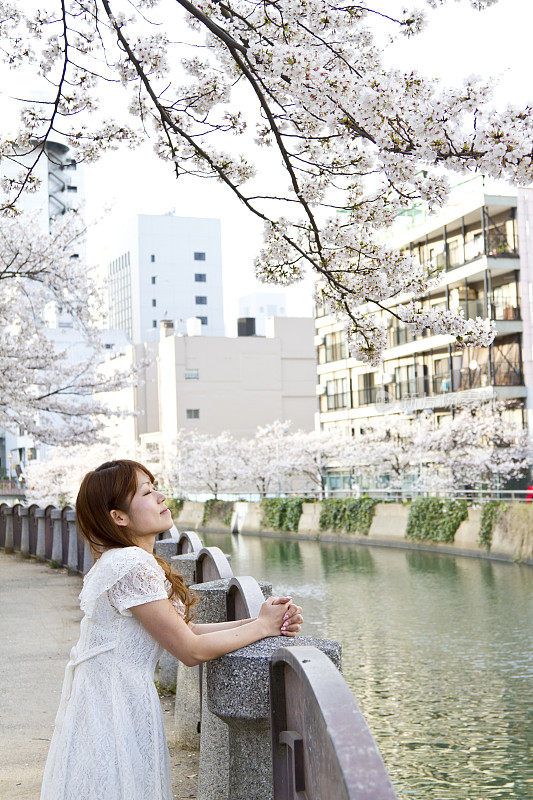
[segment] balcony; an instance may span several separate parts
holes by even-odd
[[[394,385],[395,400],[402,400],[411,398],[428,396],[430,393],[430,382],[428,376],[419,376],[421,377],[414,378],[399,382]]]
[[[325,395],[326,406],[326,410],[330,411],[349,407],[349,392],[342,392],[334,394]]]

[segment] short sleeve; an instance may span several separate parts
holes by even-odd
[[[126,611],[132,607],[160,599],[168,599],[168,592],[165,586],[165,575],[157,564],[142,562],[136,564],[108,590],[108,598],[110,603],[119,613],[130,616],[131,612]]]

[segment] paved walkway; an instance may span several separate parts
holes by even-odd
[[[39,800],[42,773],[61,692],[63,676],[70,649],[77,641],[81,616],[77,597],[81,588],[81,577],[68,575],[65,570],[55,570],[44,564],[0,552],[0,797],[4,800]],[[171,747],[171,760],[173,771],[174,797],[179,800],[196,797],[197,754],[176,751]],[[167,697],[162,700],[168,736],[173,709],[171,699]]]

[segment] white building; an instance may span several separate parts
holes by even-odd
[[[266,335],[266,322],[268,317],[282,317],[286,316],[286,294],[270,292],[255,292],[239,298],[238,309],[238,314],[240,318],[255,318],[255,334],[262,336]]]
[[[395,245],[438,273],[438,282],[423,300],[424,308],[463,309],[466,317],[488,317],[495,321],[497,333],[492,346],[460,348],[452,336],[430,333],[415,337],[395,316],[383,315],[389,325],[389,342],[380,367],[372,367],[348,357],[343,333],[344,323],[317,309],[316,338],[318,361],[318,426],[324,430],[340,427],[347,436],[357,435],[369,419],[384,415],[434,413],[436,422],[467,398],[509,400],[511,414],[533,426],[533,190],[491,184],[477,178],[460,186],[452,193],[449,204],[436,215],[428,216],[422,207],[402,216],[390,234]],[[411,298],[402,295],[402,303]]]
[[[197,317],[201,320],[203,333],[213,336],[224,335],[220,227],[220,221],[216,219],[177,217],[171,214],[161,215],[138,215],[121,230],[114,243],[112,256],[108,263],[109,327],[123,329],[135,344],[159,339],[159,328],[161,320],[172,320],[178,332],[185,332],[187,318]]]
[[[18,209],[23,212],[34,213],[43,232],[48,232],[53,220],[67,211],[79,209],[83,202],[83,171],[72,158],[70,148],[60,140],[50,140],[45,144],[44,153],[33,170],[33,175],[39,182],[35,191],[23,194],[17,204]],[[23,471],[29,460],[41,456],[43,448],[20,428],[17,432],[0,431],[0,474],[16,477]],[[47,317],[44,323],[51,328],[50,335],[51,339],[57,339],[59,329],[67,330],[73,327],[71,319],[56,308],[52,301],[47,308]],[[16,179],[21,171],[21,166],[3,158],[1,178]],[[36,158],[36,153],[18,157],[21,163],[29,165]],[[80,247],[79,257],[84,257],[83,247]],[[61,335],[61,345],[65,340],[65,336]]]
[[[171,322],[162,322],[160,341],[130,346],[123,358],[111,356],[114,362],[125,368],[133,363],[148,362],[139,388],[119,391],[113,401],[117,406],[137,413],[121,421],[123,442],[130,443],[134,440],[141,443],[145,454],[163,460],[175,453],[175,442],[179,430],[193,430],[215,434],[226,430],[238,437],[252,437],[258,426],[281,420],[291,420],[295,429],[313,430],[316,405],[315,385],[316,377],[316,361],[313,343],[314,322],[312,318],[272,318],[267,325],[266,336],[210,337],[176,334]]]
[[[50,140],[45,144],[44,153],[34,168],[32,173],[38,182],[36,190],[24,193],[17,203],[17,209],[26,212],[36,212],[43,231],[48,231],[51,221],[70,209],[79,209],[83,201],[83,169],[72,159],[70,148],[59,140]],[[16,179],[21,173],[21,166],[4,158],[2,162],[1,178]],[[36,159],[36,152],[16,158],[23,164],[29,165]]]

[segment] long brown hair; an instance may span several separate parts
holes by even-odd
[[[128,513],[130,502],[137,488],[137,471],[142,471],[154,484],[154,477],[150,471],[140,463],[126,459],[120,459],[102,464],[83,478],[76,501],[76,519],[78,528],[88,542],[94,557],[98,559],[106,549],[136,545],[127,529],[115,523],[110,513],[113,508]],[[185,622],[191,621],[191,607],[196,603],[196,596],[188,590],[181,575],[173,572],[169,563],[154,555],[172,586],[171,597],[177,597],[184,604],[186,611]]]

